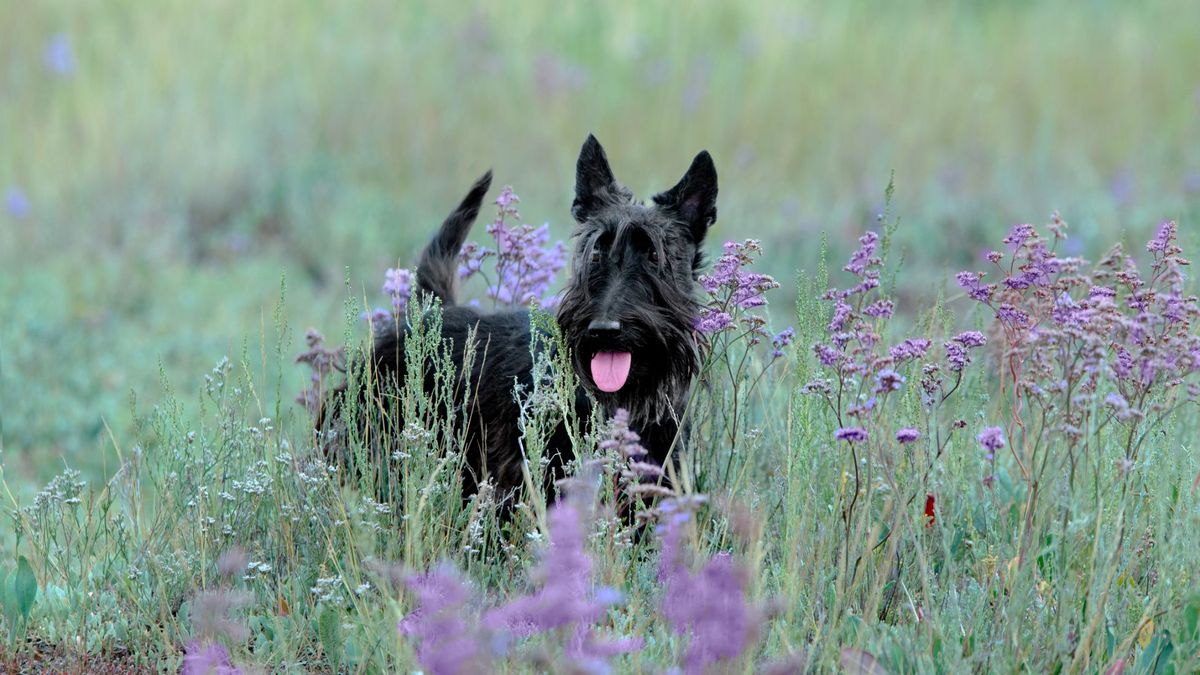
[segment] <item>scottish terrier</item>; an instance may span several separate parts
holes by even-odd
[[[700,307],[694,296],[697,278],[704,261],[701,244],[716,216],[717,176],[710,154],[701,151],[677,185],[654,196],[648,205],[636,201],[631,191],[616,181],[601,144],[590,134],[578,157],[573,215],[577,223],[570,279],[556,312],[580,384],[574,405],[583,420],[598,403],[607,418],[623,407],[629,412],[630,427],[639,434],[650,457],[663,466],[683,431],[680,422],[692,382],[699,369],[702,343],[693,327]],[[450,338],[453,362],[461,369],[469,331],[474,330],[476,345],[470,376],[474,391],[466,411],[468,417],[464,492],[470,495],[487,476],[493,480],[499,495],[513,495],[523,484],[518,404],[514,396],[514,382],[529,389],[533,378],[530,312],[521,309],[489,313],[456,303],[459,255],[491,180],[490,171],[476,182],[456,210],[445,221],[418,260],[416,288],[441,300],[443,337]],[[406,333],[401,325],[379,334],[370,353],[379,386],[403,383]],[[574,454],[565,426],[560,424],[548,441],[551,477],[559,478]],[[432,374],[427,374],[427,387],[433,387]]]

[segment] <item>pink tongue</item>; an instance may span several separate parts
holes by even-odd
[[[591,363],[591,373],[596,386],[602,391],[610,393],[618,391],[626,382],[631,364],[631,354],[627,352],[596,352],[593,357]]]

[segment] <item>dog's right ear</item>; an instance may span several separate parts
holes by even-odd
[[[577,222],[584,223],[600,208],[622,194],[623,189],[617,184],[603,148],[594,136],[590,134],[583,145],[577,162],[576,193],[571,212]]]
[[[688,227],[694,243],[698,245],[702,242],[710,225],[716,220],[717,176],[713,161],[708,151],[702,151],[695,158],[683,178],[671,189],[656,195],[652,198],[653,202],[667,210]]]

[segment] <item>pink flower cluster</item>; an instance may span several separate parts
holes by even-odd
[[[487,231],[495,241],[495,248],[489,248],[472,241],[465,244],[460,254],[459,277],[465,280],[478,273],[488,281],[487,296],[496,303],[503,305],[530,305],[535,303],[544,308],[554,306],[556,298],[548,295],[558,273],[565,267],[567,260],[565,244],[561,241],[549,244],[549,226],[514,225],[521,217],[515,206],[520,200],[510,186],[505,186],[496,200],[498,211],[496,220],[487,226]],[[490,258],[494,259],[494,280],[486,273],[483,262]]]
[[[820,298],[828,304],[829,319],[825,326],[827,338],[812,344],[813,355],[829,376],[816,378],[805,385],[801,391],[825,398],[837,423],[833,439],[854,445],[866,443],[873,437],[880,441],[893,436],[898,443],[912,443],[921,437],[920,431],[909,426],[892,432],[878,427],[882,425],[880,403],[890,394],[901,391],[909,382],[904,372],[911,363],[925,359],[933,343],[925,337],[908,338],[889,348],[882,347],[881,327],[894,313],[894,301],[878,296],[882,261],[877,252],[882,241],[875,232],[867,232],[859,238],[859,248],[853,252],[843,270],[853,275],[854,283],[846,289],[830,288]],[[930,362],[923,364],[921,384],[930,391],[923,399],[928,406],[940,401],[943,367],[952,372],[959,372],[969,360],[968,351],[984,343],[980,333],[964,333],[944,343],[947,363]]]
[[[1120,420],[1140,419],[1166,411],[1171,403],[1167,393],[1184,385],[1185,397],[1195,399],[1199,391],[1193,377],[1200,369],[1200,337],[1193,330],[1200,308],[1196,297],[1183,294],[1183,268],[1190,264],[1176,243],[1177,229],[1175,222],[1164,222],[1146,247],[1152,258],[1149,276],[1143,276],[1134,259],[1117,244],[1094,267],[1078,257],[1060,257],[1032,225],[1016,225],[1004,240],[1010,250],[1007,265],[999,252],[988,257],[999,281],[985,285],[983,272],[960,272],[957,278],[969,297],[990,309],[1004,338],[1003,375],[1016,384],[1020,396],[1054,413],[1055,432],[1079,439],[1098,406]],[[1065,224],[1056,214],[1049,228],[1055,241],[1065,238]]]
[[[707,671],[710,666],[722,662],[729,664],[745,654],[757,642],[759,630],[766,618],[768,612],[748,599],[749,578],[747,570],[728,552],[720,552],[707,558],[694,573],[688,563],[689,552],[684,543],[687,525],[693,518],[694,511],[702,501],[694,497],[666,501],[660,507],[662,521],[657,528],[663,539],[658,569],[659,581],[664,589],[659,611],[675,633],[689,638],[683,660],[683,672],[698,675]]]
[[[488,673],[491,661],[511,656],[515,641],[541,634],[557,639],[561,664],[583,672],[608,672],[609,661],[616,656],[641,649],[642,641],[637,638],[608,638],[596,630],[611,606],[621,602],[621,595],[613,589],[593,584],[593,562],[586,549],[594,492],[588,481],[576,480],[570,497],[554,505],[547,514],[549,542],[533,575],[533,588],[526,594],[511,599],[497,607],[481,612],[471,607],[472,592],[455,569],[446,563],[430,573],[409,577],[408,586],[417,595],[418,607],[399,623],[400,634],[416,641],[418,662],[431,673]]]
[[[699,276],[699,281],[708,298],[695,322],[695,329],[702,333],[715,334],[732,330],[738,326],[753,345],[765,340],[773,340],[777,352],[790,343],[792,335],[785,332],[773,337],[767,333],[765,317],[750,311],[767,305],[764,292],[780,287],[774,278],[766,274],[751,272],[746,269],[763,252],[759,240],[748,239],[741,243],[728,240],[724,245],[724,252],[714,265],[711,273]]]
[[[322,334],[311,327],[306,334],[307,350],[296,357],[295,362],[307,364],[311,368],[310,384],[297,395],[296,400],[312,413],[316,413],[321,405],[323,395],[333,385],[328,382],[334,371],[345,372],[345,346],[332,349],[326,346]]]

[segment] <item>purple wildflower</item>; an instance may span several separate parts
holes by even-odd
[[[236,612],[250,604],[253,598],[248,592],[233,590],[226,588],[218,588],[199,592],[191,601],[191,617],[192,629],[195,636],[207,639],[223,636],[236,643],[246,640],[249,635],[249,629],[236,617]]]
[[[458,268],[458,275],[460,279],[465,279],[473,275],[482,271],[483,261],[495,254],[495,251],[479,245],[476,241],[466,241],[460,251],[460,264]]]
[[[1028,314],[1010,304],[1001,304],[996,311],[997,316],[1000,320],[1009,324],[1015,328],[1027,328],[1030,324],[1030,318]]]
[[[418,607],[399,621],[398,628],[400,634],[418,641],[416,656],[421,665],[431,673],[479,673],[488,672],[483,667],[478,649],[477,629],[466,618],[464,610],[470,598],[470,589],[451,565],[443,564],[427,574],[411,577],[405,582],[417,597]]]
[[[1007,288],[1013,290],[1021,290],[1026,289],[1033,285],[1031,277],[1025,273],[1021,273],[1021,274],[1009,277],[1003,280],[1003,285]]]
[[[1155,378],[1156,373],[1160,370],[1160,365],[1150,358],[1143,358],[1140,362],[1140,370],[1141,382],[1144,386],[1148,386],[1152,384]]]
[[[998,251],[992,250],[986,254],[986,259],[991,263],[998,264],[1003,257],[1003,253]]]
[[[888,368],[880,371],[876,376],[877,385],[875,389],[876,392],[890,392],[899,390],[906,381],[905,377],[901,375],[893,369]]]
[[[773,350],[772,355],[775,359],[784,356],[784,349],[793,343],[795,336],[795,331],[793,327],[789,327],[772,337]]]
[[[627,465],[628,470],[621,475],[627,478],[647,478],[656,479],[665,475],[663,468],[659,465],[650,461],[640,460],[630,460]]]
[[[185,649],[182,671],[182,675],[241,675],[242,671],[233,665],[228,651],[221,645],[217,643],[202,643],[196,640],[192,640]]]
[[[702,308],[700,315],[695,321],[694,327],[698,331],[704,333],[714,333],[719,332],[733,326],[733,318],[729,313],[710,307]]]
[[[684,526],[691,518],[690,512],[675,500],[663,504],[662,509],[666,516],[659,530],[663,535],[659,566],[659,578],[664,587],[661,609],[662,614],[676,634],[689,636],[688,648],[684,658],[684,672],[700,674],[713,662],[734,660],[755,643],[763,614],[746,599],[747,574],[728,553],[719,553],[707,561],[697,574],[690,571],[685,559],[683,542]]]
[[[295,362],[307,364],[312,370],[310,386],[299,393],[296,400],[314,413],[320,408],[323,394],[326,390],[326,379],[335,371],[345,372],[345,346],[330,350],[324,343],[324,337],[317,330],[309,328],[305,337],[308,350],[296,357]]]
[[[64,76],[71,74],[75,68],[75,61],[72,47],[69,37],[64,33],[58,33],[51,37],[44,50],[43,59],[46,66],[53,74]]]
[[[874,256],[879,236],[874,232],[868,231],[859,238],[860,247],[852,255],[844,270],[861,277],[868,268],[879,264],[878,258]]]
[[[989,462],[994,459],[994,453],[1005,446],[1006,442],[1003,434],[1003,430],[999,427],[986,427],[977,435],[976,439],[987,452],[986,458]]]
[[[902,428],[897,431],[895,437],[898,442],[906,444],[914,442],[920,438],[920,432],[914,428]]]
[[[817,378],[803,385],[799,391],[803,394],[818,395],[828,396],[831,392],[831,388],[828,381],[820,378]]]
[[[548,513],[550,544],[543,556],[536,572],[539,588],[528,595],[514,599],[484,615],[482,624],[489,629],[524,636],[571,626],[564,654],[574,662],[589,665],[593,670],[602,668],[612,656],[641,649],[641,640],[625,639],[612,641],[603,639],[595,634],[594,623],[605,615],[608,606],[620,600],[620,595],[610,588],[590,589],[592,562],[586,551],[586,511],[590,511],[594,491],[584,489],[585,500],[577,493],[554,505]]]
[[[975,348],[980,347],[986,344],[986,338],[980,331],[965,331],[952,338],[953,341],[958,343],[967,348]]]
[[[364,321],[370,324],[373,333],[378,334],[383,332],[391,325],[396,322],[396,317],[388,310],[378,307],[370,312],[362,312],[359,317]]]
[[[5,194],[5,207],[10,216],[19,220],[26,218],[30,212],[30,203],[24,192],[16,186],[13,186],[8,188]]]
[[[894,309],[894,303],[890,300],[880,300],[863,308],[863,314],[873,317],[883,318],[887,318],[892,316]]]
[[[1105,401],[1106,406],[1113,408],[1117,418],[1121,420],[1127,420],[1133,418],[1142,418],[1141,413],[1131,406],[1125,398],[1116,392],[1111,392],[1106,396]]]
[[[980,302],[989,302],[997,287],[993,284],[984,284],[982,281],[983,273],[962,271],[956,274],[956,281],[960,287],[964,289],[969,297]]]
[[[1177,290],[1172,289],[1163,295],[1162,300],[1161,316],[1168,323],[1175,324],[1186,322],[1187,306],[1187,302],[1182,298]]]
[[[520,634],[548,631],[568,624],[593,622],[602,613],[603,607],[589,600],[588,586],[592,563],[585,550],[585,537],[581,515],[575,505],[568,502],[562,502],[552,507],[548,515],[550,536],[550,544],[543,556],[537,574],[542,584],[541,588],[530,595],[518,598],[491,612],[485,618],[485,624],[498,629],[508,629]]]
[[[622,408],[617,410],[609,424],[606,438],[599,443],[599,449],[607,455],[618,454],[621,468],[620,481],[625,491],[632,499],[621,504],[622,515],[628,515],[631,509],[639,509],[638,516],[649,513],[649,501],[654,497],[672,495],[671,491],[660,484],[660,480],[665,474],[664,469],[650,457],[640,443],[640,436],[629,427],[629,415],[627,410]]]
[[[846,410],[847,415],[854,417],[865,417],[870,411],[874,409],[878,401],[876,397],[872,396],[862,403],[848,406]]]
[[[725,252],[714,264],[710,273],[699,277],[698,280],[704,290],[709,294],[715,296],[722,286],[736,285],[738,272],[748,254],[736,242],[728,241],[724,244]],[[747,240],[747,244],[754,243],[753,240]],[[751,247],[750,251],[756,250]]]
[[[941,389],[943,383],[943,379],[940,373],[941,369],[940,365],[936,363],[927,363],[922,368],[922,373],[920,384],[922,391],[922,403],[927,406],[932,406],[937,398],[937,394]]]
[[[1114,372],[1119,379],[1126,379],[1131,375],[1134,365],[1134,356],[1123,346],[1118,346],[1117,351],[1117,357],[1113,365]]]
[[[388,269],[385,273],[385,281],[382,287],[383,293],[389,296],[394,314],[401,315],[405,311],[413,289],[414,275],[410,269]]]
[[[869,291],[878,287],[880,283],[878,270],[868,269],[864,274],[859,284],[844,291],[844,296],[848,297],[859,294],[864,294]],[[877,258],[873,260],[877,263],[880,262]]]
[[[1177,230],[1177,224],[1173,221],[1164,221],[1158,228],[1155,235],[1146,246],[1146,250],[1153,253],[1166,253],[1171,245],[1171,242],[1176,238]]]
[[[571,664],[587,672],[607,672],[612,656],[638,650],[643,645],[640,639],[603,639],[595,633],[594,623],[605,615],[609,606],[622,600],[617,590],[606,587],[590,589],[592,562],[586,550],[591,508],[596,493],[590,479],[577,479],[573,485],[587,489],[567,493],[569,498],[554,505],[548,513],[550,542],[535,573],[535,589],[479,616],[467,609],[473,595],[459,573],[447,563],[427,574],[409,577],[405,582],[417,597],[417,608],[398,623],[399,633],[417,641],[417,659],[430,673],[489,673],[485,659],[500,655],[507,649],[507,639],[562,629],[565,639],[564,654]],[[638,447],[636,435],[626,428],[614,441],[624,452],[635,453]],[[491,645],[489,652],[483,653],[481,645]]]
[[[1065,232],[1067,228],[1067,224],[1062,218],[1058,211],[1054,211],[1051,216],[1051,221],[1047,227],[1053,233],[1056,240],[1064,240],[1068,238]]]
[[[1008,235],[1002,241],[1015,249],[1023,245],[1027,240],[1035,235],[1034,227],[1030,224],[1018,224],[1013,227]]]
[[[840,353],[833,348],[822,343],[815,343],[813,347],[816,356],[818,360],[823,366],[830,367],[836,366],[841,357]]]
[[[492,299],[504,304],[528,305],[538,301],[544,308],[553,304],[547,294],[557,274],[566,264],[566,246],[560,241],[550,246],[548,224],[537,227],[526,225],[509,228],[500,221],[490,226],[488,231],[497,239],[497,265],[498,283],[489,287],[488,294]]]
[[[751,309],[765,305],[767,300],[762,296],[765,291],[778,288],[779,284],[769,275],[745,271],[743,268],[753,263],[755,259],[762,251],[761,244],[756,240],[748,239],[741,243],[729,241],[724,244],[724,253],[714,265],[711,273],[699,276],[699,282],[710,297],[709,308],[719,307],[723,309]]]
[[[1084,321],[1083,314],[1068,292],[1063,290],[1056,299],[1054,308],[1051,312],[1051,316],[1058,325],[1068,328],[1082,329]]]
[[[520,200],[510,186],[505,186],[496,200],[498,211],[496,220],[487,226],[487,232],[495,239],[496,249],[485,248],[474,242],[466,242],[460,252],[459,277],[465,279],[483,271],[483,262],[489,258],[495,258],[495,277],[487,288],[487,295],[496,303],[507,305],[530,305],[537,303],[544,308],[552,307],[558,299],[548,294],[557,274],[567,265],[566,245],[560,241],[550,244],[548,224],[538,226],[509,224],[521,218],[515,206]]]
[[[731,302],[736,306],[742,309],[749,309],[766,305],[766,301],[762,294],[767,290],[775,289],[780,285],[769,275],[758,273],[750,273],[746,272],[740,277],[738,286],[731,297]]]
[[[890,357],[897,363],[901,363],[906,361],[920,358],[924,356],[932,343],[928,339],[920,338],[909,338],[889,350]]]
[[[1090,303],[1097,307],[1107,307],[1113,305],[1117,294],[1114,289],[1102,286],[1093,286],[1089,288],[1089,294],[1088,298]]]
[[[606,452],[614,452],[623,458],[642,458],[647,453],[641,444],[639,435],[629,427],[630,417],[628,411],[623,408],[618,408],[610,422],[606,438],[599,443],[599,448]]]
[[[959,372],[963,370],[970,361],[967,350],[962,344],[953,341],[943,343],[949,370],[953,372]]]
[[[520,202],[519,196],[514,191],[512,186],[504,186],[494,202],[500,208],[502,213],[507,213],[513,215],[517,215],[513,205]]]
[[[852,307],[841,299],[837,299],[834,308],[834,312],[827,327],[827,331],[831,333],[838,332],[844,330],[851,315],[852,311]]]
[[[858,427],[851,427],[847,428],[838,428],[835,432],[835,440],[844,440],[852,443],[857,442],[864,442],[868,439],[868,435],[865,429]]]
[[[230,579],[234,578],[242,573],[246,569],[248,558],[243,548],[234,546],[224,552],[217,560],[217,566],[219,574],[223,577]]]

